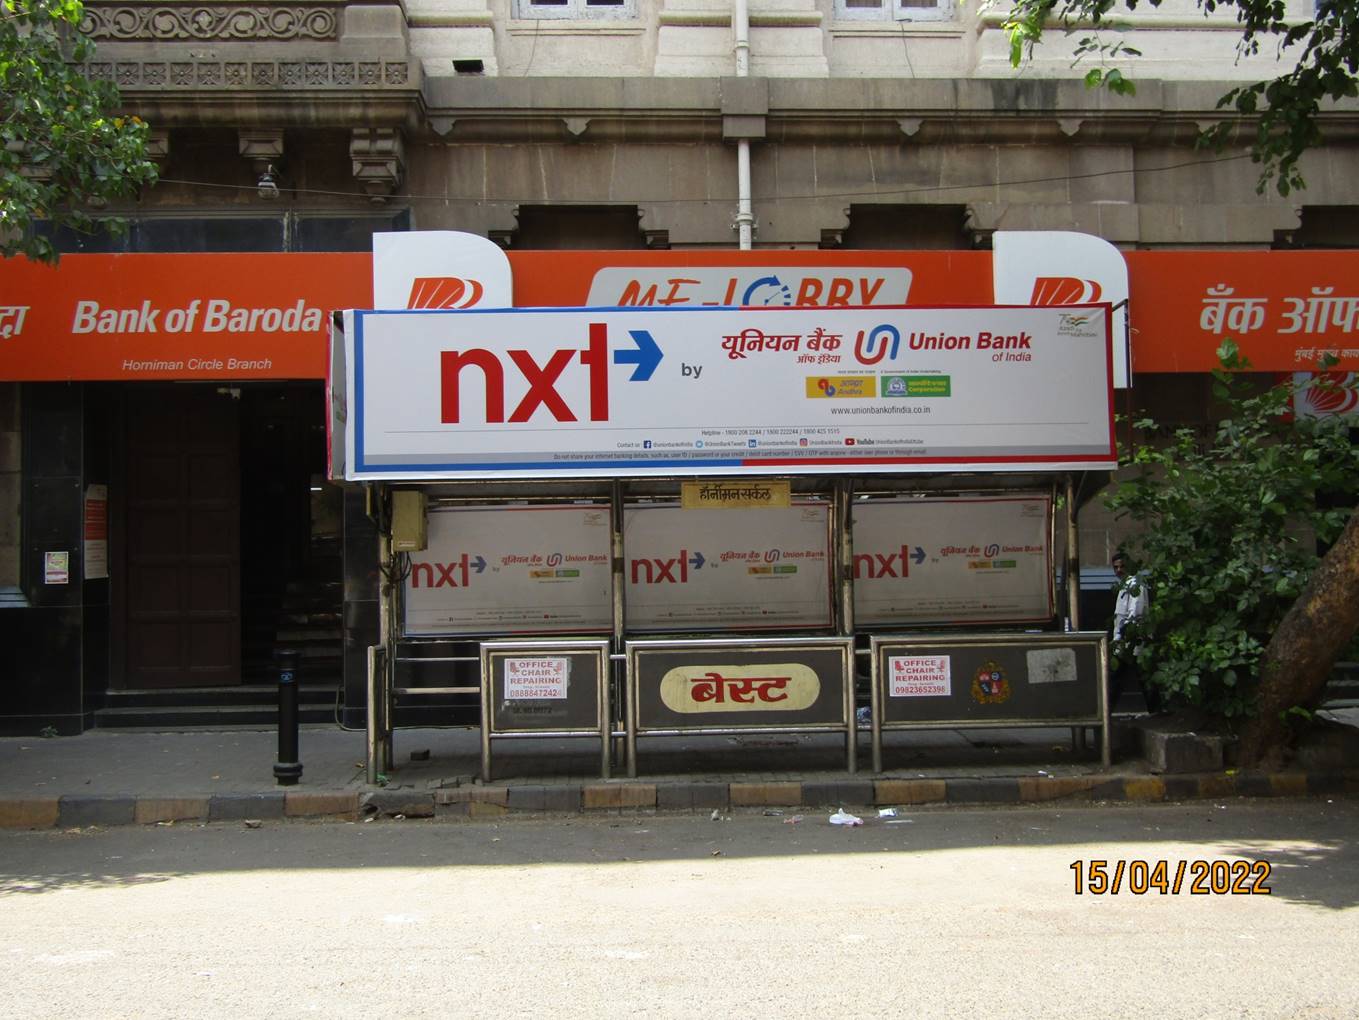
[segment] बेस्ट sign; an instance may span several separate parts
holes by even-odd
[[[578,633],[607,632],[612,626],[612,574],[609,555],[611,540],[610,515],[607,506],[567,506],[436,508],[429,510],[427,549],[413,554],[404,586],[405,633],[411,636]]]
[[[829,508],[825,502],[800,501],[783,508],[739,509],[689,509],[669,504],[628,506],[624,515],[625,621],[629,630],[669,631],[830,627],[831,619]]]
[[[1052,498],[1046,493],[1010,496],[873,499],[854,503],[852,510],[854,602],[856,623],[872,626],[975,623],[1039,623],[1053,617]]]
[[[701,474],[1093,468],[1114,464],[1108,306],[1063,307],[806,309],[578,310],[493,310],[345,313],[345,467],[348,480]]]
[[[692,641],[641,641],[628,643],[629,679],[634,695],[631,712],[635,731],[782,728],[833,729],[846,727],[852,714],[852,642],[845,639],[796,639]]]

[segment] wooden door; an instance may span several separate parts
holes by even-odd
[[[126,686],[130,688],[169,688],[233,685],[241,683],[239,401],[208,386],[138,387],[130,393],[126,420],[125,611]]]

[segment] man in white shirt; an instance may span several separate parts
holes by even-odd
[[[1137,676],[1132,647],[1121,648],[1126,628],[1143,617],[1147,610],[1148,598],[1146,587],[1140,575],[1128,573],[1129,564],[1125,554],[1120,550],[1111,558],[1111,566],[1119,582],[1116,594],[1112,633],[1114,646],[1112,650],[1119,663],[1110,676],[1110,706],[1115,706],[1124,688],[1129,686],[1128,681]],[[1141,685],[1148,707],[1152,706],[1154,696],[1152,691]]]
[[[1113,638],[1116,643],[1122,640],[1123,630],[1130,623],[1139,619],[1145,614],[1148,604],[1145,586],[1137,575],[1128,576],[1127,572],[1128,564],[1124,553],[1116,551],[1110,563],[1119,583],[1116,595],[1113,628]]]

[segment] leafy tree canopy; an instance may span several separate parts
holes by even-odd
[[[156,181],[156,167],[144,157],[148,126],[136,117],[113,116],[120,99],[112,83],[88,80],[80,68],[93,54],[93,43],[76,30],[84,10],[79,0],[0,0],[0,169],[0,256],[24,255],[48,262],[58,258],[50,242],[30,229],[35,219],[83,230],[119,225],[90,212],[107,202],[133,195],[139,186]]]
[[[1322,102],[1357,97],[1356,72],[1359,68],[1359,4],[1352,0],[1315,0],[1312,21],[1290,19],[1286,0],[1196,0],[1204,15],[1235,8],[1241,33],[1237,51],[1246,56],[1274,47],[1283,61],[1297,60],[1290,70],[1272,79],[1233,88],[1219,100],[1219,109],[1230,108],[1243,115],[1257,117],[1252,155],[1262,166],[1260,190],[1272,180],[1281,195],[1304,186],[1297,164],[1301,154],[1321,140],[1318,118]],[[1093,33],[1077,39],[1076,57],[1094,57],[1103,64],[1088,71],[1084,79],[1091,87],[1105,87],[1118,94],[1133,94],[1136,85],[1120,70],[1108,64],[1122,57],[1137,57],[1141,53],[1121,40],[1115,16],[1120,9],[1135,10],[1140,0],[1016,0],[1004,27],[1010,38],[1011,60],[1015,67],[1030,56],[1046,25],[1059,24],[1070,34],[1089,29]],[[1225,121],[1203,135],[1206,144],[1219,145],[1229,140],[1236,125]],[[1145,0],[1150,7],[1160,7],[1160,0]],[[1114,31],[1112,41],[1101,30]]]
[[[1140,529],[1131,543],[1140,583],[1149,591],[1149,609],[1113,654],[1135,658],[1140,672],[1173,705],[1193,707],[1230,721],[1255,714],[1261,659],[1285,615],[1303,592],[1319,561],[1315,542],[1335,542],[1351,515],[1351,508],[1330,497],[1359,492],[1359,448],[1351,442],[1344,417],[1288,417],[1291,382],[1252,395],[1236,374],[1249,366],[1230,339],[1218,351],[1225,367],[1215,371],[1214,390],[1226,413],[1209,434],[1183,427],[1159,442],[1156,423],[1146,418],[1133,424],[1152,441],[1136,448],[1126,460],[1133,468],[1105,501],[1117,516],[1133,520]]]

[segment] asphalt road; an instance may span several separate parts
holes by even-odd
[[[829,826],[826,815],[679,816],[525,819],[484,822],[267,823],[257,830],[231,824],[0,834],[0,987],[5,1015],[16,1017],[853,1017],[1359,1017],[1359,802],[1321,799],[1148,806],[920,810],[850,828]],[[1156,871],[1125,864],[1119,894],[1076,893],[1072,862],[1097,860],[1167,862],[1166,883],[1186,861],[1180,892],[1129,892]],[[1189,894],[1198,861],[1266,861],[1270,893],[1213,894],[1212,884],[1242,877],[1204,866],[1206,895]],[[1254,887],[1264,866],[1237,884]]]

